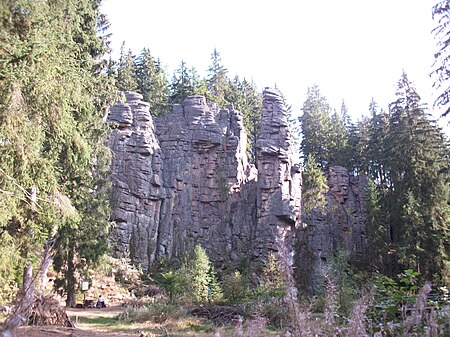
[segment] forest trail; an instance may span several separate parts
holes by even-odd
[[[116,318],[122,311],[120,306],[111,306],[101,309],[79,309],[71,308],[67,309],[67,313],[71,320],[75,324],[76,328],[71,328],[55,326],[45,326],[23,327],[18,330],[17,337],[61,337],[65,336],[72,337],[134,337],[140,336],[140,332],[131,325],[121,325]]]

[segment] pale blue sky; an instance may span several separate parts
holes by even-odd
[[[308,86],[318,84],[332,106],[339,108],[343,98],[355,120],[366,112],[372,96],[383,107],[393,100],[396,82],[404,69],[415,84],[424,101],[431,103],[434,92],[429,74],[431,70],[435,45],[431,32],[434,25],[431,18],[432,0],[320,0],[239,0],[218,1],[210,0],[166,0],[162,1],[128,0],[104,0],[103,11],[111,21],[112,44],[114,55],[118,55],[122,40],[135,54],[147,46],[155,57],[159,57],[168,70],[169,79],[182,58],[204,75],[209,65],[212,51],[216,47],[232,78],[236,73],[242,78],[253,79],[259,88],[277,85],[297,112],[303,104]]]

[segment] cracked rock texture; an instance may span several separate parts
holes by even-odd
[[[143,102],[140,94],[125,91],[126,100],[117,102],[110,110],[107,121],[113,127],[108,147],[113,151],[112,172],[113,187],[111,195],[112,219],[115,223],[111,239],[116,256],[129,258],[147,270],[157,259],[179,257],[199,243],[203,246],[214,263],[221,268],[234,267],[245,260],[257,266],[265,262],[270,251],[278,252],[285,247],[290,258],[293,247],[297,247],[297,272],[308,272],[338,248],[344,248],[356,257],[364,256],[365,244],[364,234],[359,225],[363,219],[361,197],[361,182],[351,180],[344,168],[332,168],[330,172],[329,210],[312,215],[308,227],[301,224],[301,171],[287,117],[287,111],[280,92],[267,88],[263,94],[262,122],[260,135],[256,145],[256,166],[249,164],[246,152],[247,142],[242,115],[231,106],[220,108],[215,104],[207,103],[203,96],[191,96],[164,116],[152,119],[148,104]]]
[[[326,194],[327,205],[325,209],[313,209],[310,214],[304,214],[304,222],[297,234],[297,257],[296,261],[297,271],[297,279],[305,286],[313,290],[316,286],[320,286],[321,270],[338,252],[347,256],[350,263],[363,265],[368,263],[367,249],[368,245],[366,233],[366,207],[365,190],[367,186],[367,180],[365,176],[354,177],[349,175],[347,169],[339,166],[334,166],[329,169],[327,180],[329,189]]]

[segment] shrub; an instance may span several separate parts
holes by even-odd
[[[167,292],[172,303],[203,303],[222,300],[223,293],[218,281],[214,268],[205,251],[200,245],[196,245],[191,257],[186,256],[182,259],[184,260],[180,268],[175,268],[167,264],[161,267],[156,278],[158,282]]]
[[[236,271],[230,275],[225,276],[223,279],[223,291],[225,299],[229,302],[233,304],[237,303],[241,301],[245,301],[248,295],[249,288],[249,284],[248,280],[244,277],[242,275],[239,271]]]
[[[269,254],[267,262],[263,270],[262,276],[259,283],[258,287],[254,290],[254,296],[258,299],[263,299],[268,300],[272,298],[282,299],[285,295],[286,289],[283,278],[281,274],[277,259],[276,260],[275,254],[271,252]]]

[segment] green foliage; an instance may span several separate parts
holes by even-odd
[[[191,261],[188,265],[188,271],[191,295],[194,302],[199,303],[203,303],[210,300],[215,301],[222,298],[222,292],[214,272],[214,268],[209,259],[204,249],[200,245],[196,245],[193,252],[193,256]]]
[[[24,263],[23,259],[19,250],[12,237],[7,234],[3,234],[0,238],[0,285],[1,283],[0,292],[0,303],[12,303],[13,300],[19,288],[23,271],[21,267]]]
[[[272,298],[282,299],[284,296],[286,291],[284,281],[280,271],[276,257],[274,253],[270,252],[268,256],[268,259],[263,269],[260,281],[258,287],[255,289],[254,294],[257,298],[269,299]]]
[[[397,84],[396,100],[390,104],[388,112],[379,111],[373,99],[369,107],[371,117],[361,120],[350,134],[350,143],[353,155],[353,166],[355,173],[368,175],[370,181],[367,192],[367,210],[370,258],[375,268],[393,276],[403,269],[412,269],[420,271],[423,278],[440,282],[444,281],[448,264],[449,244],[448,230],[449,222],[449,173],[448,169],[449,153],[448,145],[443,134],[434,121],[430,119],[413,84],[409,80],[407,75],[403,74]]]
[[[318,86],[308,87],[307,98],[302,107],[303,114],[299,118],[303,137],[301,143],[301,150],[304,158],[308,158],[310,156],[314,157],[320,168],[324,170],[329,166],[330,162],[331,141],[332,127],[330,116],[331,109],[325,97],[321,93]]]
[[[448,260],[449,238],[447,234],[450,221],[448,211],[449,207],[448,162],[449,155],[448,146],[443,135],[434,122],[429,119],[414,87],[404,73],[397,85],[396,100],[390,106],[389,133],[385,140],[391,145],[387,148],[385,165],[388,173],[386,199],[384,206],[388,213],[387,220],[390,224],[391,244],[396,253],[394,262],[400,266],[417,270],[428,279],[435,277],[441,280],[443,276],[445,261]]]
[[[135,70],[135,64],[131,49],[128,50],[128,52],[125,52],[125,40],[121,47],[119,63],[118,64],[116,83],[117,88],[122,91],[135,91],[138,89],[138,85]]]
[[[189,255],[184,257],[182,265],[177,268],[167,265],[163,265],[156,271],[156,275],[158,282],[167,292],[172,303],[174,302],[185,303],[198,303],[215,302],[221,300],[223,296],[222,290],[218,282],[214,267],[210,261],[205,251],[200,245],[196,245],[193,252]]]
[[[370,266],[381,271],[387,271],[387,259],[389,251],[388,241],[389,243],[389,229],[386,223],[382,208],[382,198],[376,184],[371,180],[368,181],[365,193],[366,199],[366,212],[368,247]]]
[[[0,86],[0,232],[8,232],[24,259],[34,260],[39,257],[40,248],[47,239],[58,236],[62,245],[64,237],[70,238],[72,253],[61,258],[61,269],[75,274],[75,268],[67,267],[66,257],[80,258],[78,248],[83,245],[88,233],[98,229],[100,235],[88,244],[89,252],[83,253],[89,263],[105,247],[108,213],[105,182],[110,154],[104,145],[106,130],[102,118],[107,107],[110,95],[111,83],[102,74],[101,56],[107,51],[107,35],[101,36],[108,24],[104,16],[99,13],[99,3],[92,1],[38,1],[7,2],[2,7],[0,28]],[[80,234],[78,226],[85,227],[86,231]],[[67,249],[58,244],[57,251]],[[17,263],[24,262],[18,258]],[[12,266],[11,271],[18,269]]]
[[[229,81],[227,77],[227,69],[222,65],[222,61],[219,53],[215,48],[211,55],[211,59],[212,63],[208,70],[208,75],[206,81],[206,85],[207,89],[211,96],[210,97],[211,100],[219,104],[220,107],[226,105],[225,94],[228,89]]]
[[[249,281],[238,271],[234,271],[234,273],[228,275],[223,278],[223,290],[224,298],[229,302],[233,304],[241,302],[245,300],[249,294]]]
[[[305,165],[305,169],[303,173],[303,180],[302,201],[304,209],[307,215],[312,213],[313,209],[324,210],[327,204],[325,192],[328,190],[328,186],[326,184],[326,178],[323,172],[319,167],[313,155],[309,155],[306,161]]]
[[[135,58],[135,72],[137,83],[137,89],[143,96],[144,101],[150,103],[150,112],[156,116],[166,113],[168,109],[169,88],[166,76],[160,64],[160,61],[153,58],[148,48],[144,48],[141,52],[140,55]]]
[[[450,108],[449,104],[450,98],[450,90],[448,85],[449,77],[449,61],[448,54],[450,42],[448,38],[450,31],[450,4],[449,0],[437,1],[432,9],[433,19],[436,20],[437,24],[433,31],[437,49],[434,54],[435,60],[432,73],[435,79],[434,87],[438,90],[439,94],[435,101],[434,105],[445,109],[443,115],[446,116],[450,113]]]
[[[196,72],[194,68],[189,69],[183,59],[178,69],[174,72],[172,80],[170,86],[170,103],[174,104],[178,104],[182,103],[184,99],[191,95],[200,94],[199,91],[203,84],[199,79]]]
[[[361,274],[358,274],[353,268],[350,263],[348,255],[343,251],[338,251],[333,257],[333,259],[329,262],[329,266],[332,271],[336,286],[337,294],[337,302],[340,314],[345,315],[349,314],[360,294],[361,282]]]
[[[232,81],[229,81],[228,90],[225,94],[225,98],[228,103],[233,105],[236,109],[242,113],[244,120],[244,127],[246,131],[248,144],[247,147],[250,162],[254,163],[256,159],[256,141],[259,136],[261,124],[262,94],[257,89],[255,84],[246,80],[245,78],[241,81],[237,75]]]
[[[182,300],[184,297],[188,282],[187,278],[187,274],[185,272],[184,268],[176,271],[169,271],[161,273],[161,277],[159,279],[159,283],[166,291],[169,296],[170,301],[173,303],[176,301],[182,302]]]
[[[375,303],[370,314],[372,320],[377,323],[391,321],[398,322],[401,317],[401,312],[403,305],[415,303],[417,294],[419,289],[418,277],[420,274],[410,269],[409,269],[398,275],[399,282],[382,274],[375,274],[372,281],[373,282],[374,298]]]

